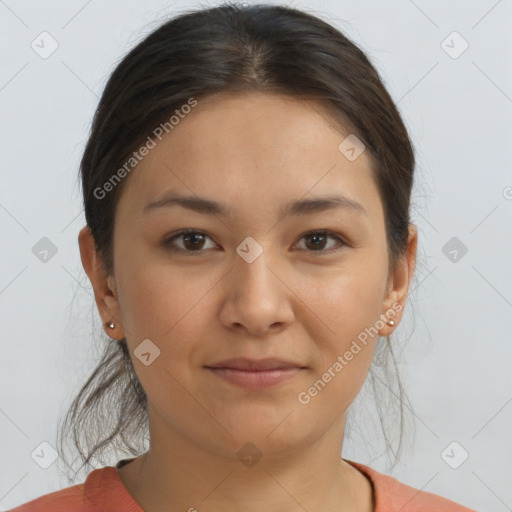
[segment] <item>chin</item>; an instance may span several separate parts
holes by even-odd
[[[298,417],[291,421],[294,415],[291,408],[287,410],[282,408],[274,414],[263,416],[253,413],[234,416],[230,419],[224,418],[218,421],[226,428],[222,430],[223,434],[221,439],[214,440],[212,435],[208,439],[208,443],[214,452],[230,457],[242,450],[242,454],[246,451],[260,452],[263,456],[274,458],[289,455],[312,443],[322,435],[323,431],[318,431],[318,424],[313,423],[309,426],[307,421]]]

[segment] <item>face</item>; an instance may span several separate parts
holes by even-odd
[[[328,121],[321,103],[255,93],[248,95],[217,95],[201,101],[138,165],[126,182],[116,212],[114,236],[114,275],[107,280],[114,294],[98,298],[105,321],[115,318],[120,322],[115,338],[126,336],[136,373],[147,394],[153,428],[175,434],[202,448],[231,457],[249,441],[269,456],[306,446],[332,428],[341,439],[346,410],[358,393],[368,373],[378,336],[392,332],[384,321],[392,317],[397,324],[401,316],[392,306],[405,299],[412,266],[405,261],[393,275],[388,275],[388,257],[383,210],[366,151],[352,162],[337,148],[350,131],[341,132]],[[262,372],[210,369],[219,362],[234,358],[262,359],[275,358],[288,362],[292,368]],[[357,207],[341,204],[284,209],[294,202],[330,197],[337,194],[361,205]],[[182,205],[168,197],[205,198],[220,205],[218,210]],[[146,352],[145,365],[134,353]],[[365,330],[377,326],[362,342]],[[394,315],[377,322],[389,310]],[[194,233],[179,234],[185,228]]]

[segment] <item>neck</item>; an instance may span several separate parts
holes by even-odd
[[[161,510],[179,510],[207,512],[222,510],[228,512],[239,510],[242,503],[244,511],[293,512],[305,510],[309,512],[331,510],[339,512],[374,512],[374,496],[371,482],[355,468],[341,458],[342,437],[338,425],[333,425],[332,429],[315,441],[290,453],[258,458],[257,452],[249,445],[240,458],[227,457],[203,448],[174,431],[165,430],[165,436],[159,435],[163,430],[151,429],[151,447],[146,453],[118,470],[119,477],[129,492],[146,512]]]

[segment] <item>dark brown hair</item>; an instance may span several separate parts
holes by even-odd
[[[260,4],[252,6],[226,4],[187,12],[166,21],[128,52],[110,75],[96,111],[80,167],[86,221],[91,230],[97,251],[102,255],[107,276],[113,273],[113,231],[116,206],[128,176],[121,180],[101,199],[95,191],[104,186],[156,128],[192,98],[200,103],[201,99],[219,92],[244,93],[254,91],[282,94],[297,98],[320,100],[327,107],[333,120],[363,141],[372,161],[372,169],[384,208],[390,271],[405,253],[408,241],[409,211],[415,161],[412,145],[399,113],[377,72],[363,51],[338,30],[318,17],[290,7]],[[124,337],[119,343],[106,343],[102,359],[74,400],[59,431],[61,458],[65,458],[64,439],[71,435],[83,467],[115,445],[131,455],[141,455],[148,434],[147,397],[135,374]],[[396,371],[395,392],[390,386],[388,360],[397,371],[396,360],[388,337],[385,344],[379,343],[368,379],[376,392],[382,383],[399,401],[394,410],[378,398],[376,402],[386,445],[392,448],[383,423],[382,407],[392,416],[391,423],[400,427],[399,453],[402,443],[405,394]]]

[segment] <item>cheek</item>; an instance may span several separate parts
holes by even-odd
[[[138,378],[152,400],[164,407],[170,399],[178,408],[187,406],[187,398],[178,383],[191,382],[191,362],[200,346],[197,340],[205,340],[207,315],[213,311],[205,311],[208,290],[215,285],[216,280],[206,276],[202,279],[192,276],[191,272],[167,268],[157,265],[144,265],[129,267],[128,261],[125,274],[120,273],[120,278],[125,277],[121,287],[122,293],[120,300],[122,309],[123,323],[135,370]],[[146,338],[155,344],[159,351],[158,356],[147,366],[137,360],[137,348]]]
[[[311,325],[309,334],[317,347],[318,361],[316,377],[329,382],[323,395],[323,400],[346,400],[350,402],[358,392],[366,377],[372,361],[378,337],[378,327],[376,323],[379,318],[383,285],[385,276],[374,270],[370,271],[363,264],[359,272],[355,266],[349,271],[339,272],[337,276],[333,276],[321,286],[311,284],[308,289],[311,291],[306,302],[322,321]]]
[[[130,267],[127,261],[126,272],[120,272],[122,296],[120,298],[123,321],[129,343],[133,348],[144,339],[149,338],[161,349],[167,352],[171,361],[177,359],[180,351],[187,347],[188,341],[204,338],[205,330],[207,333],[208,315],[214,315],[208,295],[218,282],[221,276],[199,273],[191,267],[181,268],[148,264]],[[193,348],[188,346],[188,351]]]
[[[311,282],[306,302],[324,323],[326,328],[321,331],[329,334],[332,339],[347,341],[375,323],[379,317],[385,276],[374,270],[364,268],[360,271],[354,266],[332,274],[319,287],[318,283]]]

